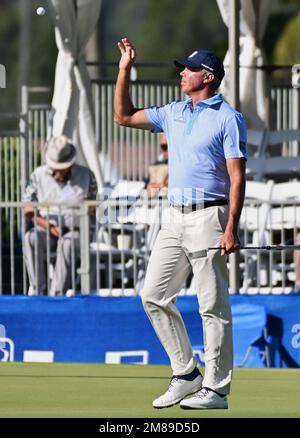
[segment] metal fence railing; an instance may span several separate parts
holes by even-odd
[[[47,87],[24,87],[22,94],[22,115],[18,116],[19,128],[9,131],[0,129],[0,156],[1,246],[2,251],[10,269],[2,270],[0,282],[3,287],[3,276],[11,279],[5,283],[12,294],[16,290],[26,292],[27,288],[22,248],[22,207],[20,203],[31,172],[42,163],[42,148],[49,133],[51,108],[50,103],[51,89]],[[114,80],[93,81],[92,86],[94,101],[96,134],[99,147],[99,156],[104,170],[106,184],[115,185],[119,179],[132,180],[144,180],[148,175],[148,166],[159,156],[159,137],[148,132],[120,127],[113,123],[113,106]],[[101,287],[101,282],[110,290],[115,289],[115,284],[123,290],[132,283],[134,292],[137,293],[137,278],[142,275],[142,260],[138,260],[139,265],[124,254],[118,264],[116,256],[108,251],[105,260],[99,260],[102,272],[99,278],[95,277],[95,290],[106,289]],[[135,104],[142,107],[157,104],[163,104],[183,97],[177,81],[136,81],[131,84],[131,93]],[[299,125],[299,91],[288,87],[272,88],[270,96],[273,105],[276,129],[296,129]],[[253,254],[241,262],[249,265],[259,267],[258,286],[265,283],[263,276],[270,275],[270,269],[260,270],[260,255],[257,256],[257,263]],[[284,155],[289,156],[299,155],[299,143],[292,141],[284,144]],[[117,230],[112,229],[110,234],[104,233],[101,226],[98,231],[107,239],[116,238]],[[89,276],[84,274],[84,264],[81,268],[80,278],[85,285]],[[88,251],[95,260],[99,259],[98,251],[91,247]],[[252,288],[252,283],[243,279],[243,288]],[[130,283],[124,275],[125,271],[134,275]],[[114,261],[114,276],[110,271]],[[142,231],[134,238],[141,239]],[[292,283],[288,279],[287,286]],[[15,261],[10,258],[16,256]]]
[[[270,103],[273,115],[272,129],[277,130],[299,129],[299,117],[300,97],[299,90],[291,87],[279,86],[271,88]],[[295,141],[290,141],[288,142],[284,142],[283,146],[281,150],[283,156],[300,156],[300,151],[299,142]]]
[[[137,180],[141,181],[148,177],[148,166],[157,159],[160,153],[159,137],[153,135],[149,132],[117,126],[113,121],[113,106],[114,80],[92,81],[92,92],[94,100],[95,126],[96,138],[99,149],[99,156],[103,169],[105,182],[111,185],[116,184],[119,179]],[[36,166],[42,163],[42,147],[48,137],[51,114],[48,87],[23,87],[22,109],[27,121],[22,127],[27,139],[27,177]],[[174,81],[156,82],[141,81],[131,83],[133,102],[141,107],[157,104],[164,104],[172,100],[183,97],[178,83]],[[40,98],[40,103],[32,102],[37,94]]]
[[[23,203],[19,202],[0,202],[0,294],[16,294],[43,293],[37,289],[36,293],[30,288],[26,267],[26,252],[24,243],[32,221],[25,221],[24,206],[33,206],[36,212],[56,220],[57,224],[62,231],[62,237],[66,230],[66,215],[68,215],[68,231],[79,231],[80,237],[79,245],[71,235],[71,249],[69,255],[70,284],[68,294],[82,293],[86,294],[93,293],[103,296],[119,296],[136,295],[140,293],[143,283],[149,256],[162,222],[168,219],[168,208],[164,202],[154,201],[150,207],[146,198],[131,204],[121,201],[108,201],[104,203],[88,201],[79,205]],[[291,293],[295,290],[297,253],[300,258],[300,251],[273,251],[243,250],[240,255],[239,269],[241,288],[240,293],[249,294],[274,294]],[[282,244],[292,244],[296,242],[300,227],[299,220],[300,202],[270,204],[266,214],[262,215],[261,203],[247,201],[242,213],[240,234],[242,246]],[[44,248],[39,247],[39,237],[33,229],[33,263],[36,274],[40,263],[45,263],[46,287],[45,294],[51,294],[51,280],[55,266],[57,241],[52,241],[49,228],[45,231]],[[191,276],[180,293],[185,294],[196,294]],[[22,220],[17,221],[18,215]]]
[[[242,213],[240,223],[240,235],[242,246],[295,245],[300,243],[300,198],[289,202],[252,200],[246,199]],[[240,293],[254,294],[267,293],[289,293],[299,289],[300,269],[300,250],[276,251],[244,250],[240,268],[242,281]]]
[[[114,81],[93,81],[93,91],[95,106],[95,120],[97,139],[101,153],[103,162],[106,161],[106,165],[104,169],[106,182],[116,183],[118,179],[142,180],[148,176],[148,168],[150,164],[156,160],[160,153],[159,146],[159,137],[152,134],[148,131],[127,128],[114,124],[113,119],[113,105],[114,85]],[[165,104],[173,100],[184,98],[177,82],[172,81],[158,82],[152,82],[140,81],[131,83],[131,94],[134,105],[141,108],[153,105]]]
[[[105,182],[114,185],[119,179],[136,180],[142,180],[148,177],[148,166],[159,157],[159,136],[151,134],[150,132],[122,127],[117,125],[113,122],[113,100],[115,81],[111,80],[93,80],[92,85],[92,91],[94,102],[96,140],[99,148],[99,159],[102,165]],[[49,133],[50,110],[50,87],[23,87],[23,97],[22,112],[27,122],[23,126],[24,135],[27,140],[27,178],[31,170],[42,162],[41,149]],[[270,129],[278,130],[285,129],[299,129],[299,90],[288,86],[277,86],[270,89],[269,105],[272,110],[271,124]],[[136,81],[131,83],[131,94],[135,105],[142,107],[164,104],[174,100],[184,98],[178,81]],[[299,156],[299,142],[290,140],[283,145],[282,154],[286,156]],[[39,95],[40,101],[36,102],[35,95]]]

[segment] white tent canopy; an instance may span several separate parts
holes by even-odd
[[[250,128],[260,128],[264,126],[267,119],[265,99],[266,94],[265,81],[265,74],[263,70],[254,68],[264,65],[264,57],[262,49],[262,41],[266,26],[269,17],[271,0],[240,0],[241,5],[240,16],[240,55],[239,59],[240,63],[240,93],[241,109],[247,120]],[[227,27],[229,26],[231,0],[217,0],[217,1],[223,20]],[[226,73],[221,90],[226,97],[228,97],[230,86],[229,61],[229,53],[227,52],[224,60],[224,64]]]
[[[59,49],[56,67],[54,93],[52,102],[53,114],[52,136],[63,134],[72,139],[77,148],[79,160],[82,164],[86,164],[94,172],[99,190],[103,185],[103,177],[99,162],[95,132],[90,80],[84,58],[84,50],[96,26],[101,11],[101,0],[52,0],[48,0],[49,6],[55,27],[56,42]]]

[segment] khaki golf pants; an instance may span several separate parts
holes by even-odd
[[[188,274],[193,271],[199,306],[203,324],[203,331],[205,355],[205,373],[203,385],[223,394],[229,394],[233,365],[232,330],[232,321],[228,290],[228,273],[226,263],[226,256],[221,256],[220,251],[200,251],[207,248],[220,246],[222,236],[226,227],[228,212],[228,206],[214,206],[192,212],[184,213],[174,207],[170,207],[170,215],[167,221],[163,224],[156,241],[150,258],[142,294],[144,308],[157,334],[169,357],[174,375],[181,375],[191,373],[197,364],[183,320],[175,305],[176,297],[180,291]]]
[[[58,240],[49,235],[49,242],[50,244],[49,251],[56,251],[56,262],[50,289],[49,294],[52,296],[65,294],[72,284],[72,253],[74,249],[73,257],[76,257],[80,248],[80,235],[78,231],[69,231],[58,239]],[[47,294],[46,269],[47,245],[47,231],[39,226],[30,230],[25,234],[24,245],[24,256],[29,279],[30,285],[36,294]],[[37,260],[35,259],[35,251],[37,248]],[[36,261],[37,261],[37,270],[36,269]]]

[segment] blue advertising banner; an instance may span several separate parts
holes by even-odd
[[[0,301],[0,360],[30,361],[134,363],[169,364],[168,358],[160,344],[144,311],[139,297],[105,298],[94,296],[54,297],[1,296]],[[284,296],[231,296],[233,312],[235,353],[235,366],[261,367],[268,365],[279,367],[300,367],[300,295]],[[201,364],[204,360],[202,328],[196,296],[178,297],[177,304],[186,324],[195,354]],[[266,328],[267,338],[263,338],[263,327]]]

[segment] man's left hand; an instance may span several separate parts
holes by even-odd
[[[234,252],[240,248],[240,242],[237,233],[233,231],[229,230],[226,229],[221,242],[221,249],[222,247],[221,254],[222,256],[226,254],[230,254],[230,253]]]

